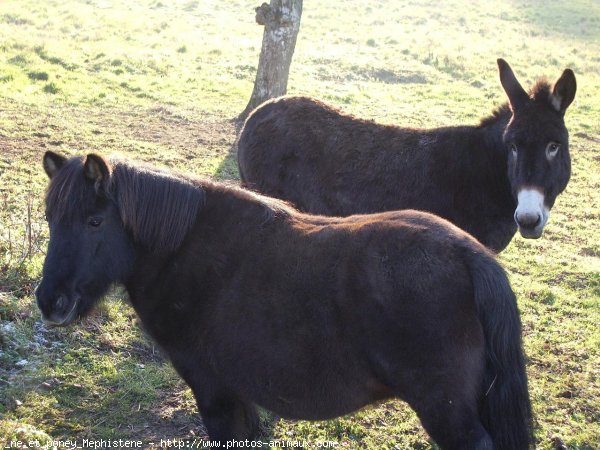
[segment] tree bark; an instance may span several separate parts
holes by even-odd
[[[256,9],[256,22],[265,27],[263,35],[262,45],[254,87],[249,103],[239,117],[244,120],[253,109],[268,99],[286,94],[289,71],[299,29],[302,10],[302,0],[270,0],[270,4],[264,3]]]

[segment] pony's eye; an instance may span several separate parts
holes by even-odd
[[[88,219],[88,224],[93,227],[98,227],[102,222],[102,218],[97,216],[93,216]]]
[[[546,156],[548,160],[550,160],[554,158],[558,152],[560,148],[560,143],[556,142],[550,142],[547,144],[546,151]]]

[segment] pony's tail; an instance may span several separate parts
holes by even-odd
[[[495,450],[522,450],[530,448],[533,443],[531,406],[528,392],[526,372],[521,337],[521,323],[515,295],[511,288],[505,272],[495,261],[491,255],[470,255],[470,266],[473,280],[475,300],[485,337],[486,365],[479,408],[481,420],[491,437]]]

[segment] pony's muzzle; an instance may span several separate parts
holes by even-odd
[[[39,285],[35,293],[39,308],[42,314],[42,319],[45,324],[51,326],[65,326],[74,321],[77,317],[77,310],[80,300],[80,295],[69,296],[64,293],[57,293],[45,297]]]

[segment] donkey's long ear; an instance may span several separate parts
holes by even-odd
[[[565,69],[561,76],[554,85],[550,99],[552,106],[558,111],[563,114],[574,99],[576,91],[576,81],[574,73],[571,69]]]
[[[509,99],[510,104],[513,111],[525,105],[529,98],[528,94],[522,87],[516,78],[509,64],[503,59],[499,58],[497,62],[499,69],[500,81]]]
[[[46,151],[43,158],[43,166],[46,173],[51,180],[64,164],[66,162],[67,158],[51,151]]]
[[[84,167],[84,172],[87,178],[94,181],[97,189],[109,180],[112,171],[109,163],[101,156],[94,154],[88,154],[85,160]]]

